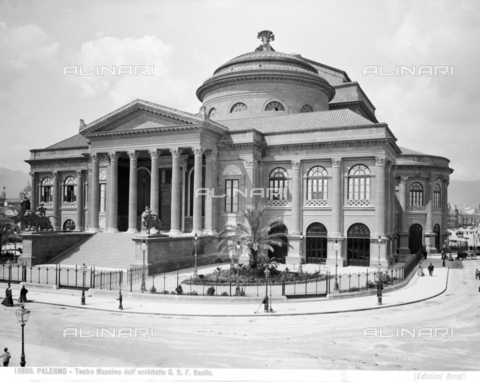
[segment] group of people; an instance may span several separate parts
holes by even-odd
[[[433,276],[434,267],[432,263],[430,263],[430,264],[427,268],[429,272],[429,276]],[[421,264],[420,265],[418,269],[418,275],[420,276],[424,276],[423,270]]]
[[[5,297],[1,304],[5,306],[6,307],[13,307],[14,305],[12,291],[10,284],[9,283],[5,292]],[[18,301],[20,303],[26,303],[27,301],[27,295],[28,291],[25,287],[24,284],[21,289],[20,294]]]

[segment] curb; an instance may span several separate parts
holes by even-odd
[[[366,308],[343,310],[324,312],[296,313],[284,313],[271,315],[253,314],[229,315],[183,314],[164,313],[146,312],[131,312],[121,311],[121,314],[134,314],[149,315],[173,317],[274,317],[297,316],[305,316],[316,315],[333,314],[365,311],[383,309],[413,304],[429,300],[439,296],[445,292],[448,288],[449,272],[449,267],[447,270],[447,275],[445,287],[442,291],[432,296],[417,300],[386,306],[378,306]],[[85,307],[51,303],[31,301],[31,302],[35,303],[55,306],[68,307],[91,310],[109,312],[111,313],[115,312],[119,313],[120,311],[116,310],[100,309]]]

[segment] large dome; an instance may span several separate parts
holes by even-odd
[[[319,76],[318,71],[311,65],[295,55],[274,51],[269,43],[272,39],[273,34],[268,31],[259,32],[259,39],[262,33],[270,33],[270,39],[263,39],[263,44],[254,52],[247,53],[234,58],[221,65],[197,90],[197,96],[206,108],[211,119],[226,119],[259,116],[264,116],[266,112],[274,110],[268,105],[275,103],[275,111],[286,114],[291,113],[297,113],[302,110],[315,111],[327,110],[329,101],[334,97],[335,91],[325,79]],[[233,107],[240,103],[242,108]]]

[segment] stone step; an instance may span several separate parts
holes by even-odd
[[[71,265],[84,263],[89,266],[94,266],[116,268],[130,268],[131,264],[135,262],[135,245],[132,239],[134,235],[122,233],[113,234],[109,233],[98,233],[86,241],[68,250],[59,256],[51,260],[48,264],[66,264]]]

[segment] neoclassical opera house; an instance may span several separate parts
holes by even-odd
[[[335,264],[335,254],[332,244],[336,241],[340,266],[375,266],[380,256],[382,266],[392,266],[397,254],[417,252],[423,244],[429,252],[437,252],[447,235],[447,201],[449,177],[452,172],[448,159],[416,152],[398,146],[392,128],[376,119],[374,106],[357,82],[350,79],[346,72],[295,54],[276,52],[271,45],[274,37],[270,31],[259,32],[262,43],[255,51],[240,55],[221,65],[198,89],[196,94],[202,105],[197,115],[141,100],[136,100],[88,124],[81,121],[79,134],[44,149],[31,150],[31,204],[33,210],[43,201],[56,230],[74,230],[116,234],[137,233],[141,230],[140,215],[148,205],[163,221],[162,231],[170,236],[214,235],[227,223],[242,221],[242,208],[260,201],[267,205],[268,218],[281,216],[292,248],[277,248],[274,255],[286,258],[286,263],[298,263],[301,256],[307,263]]]

